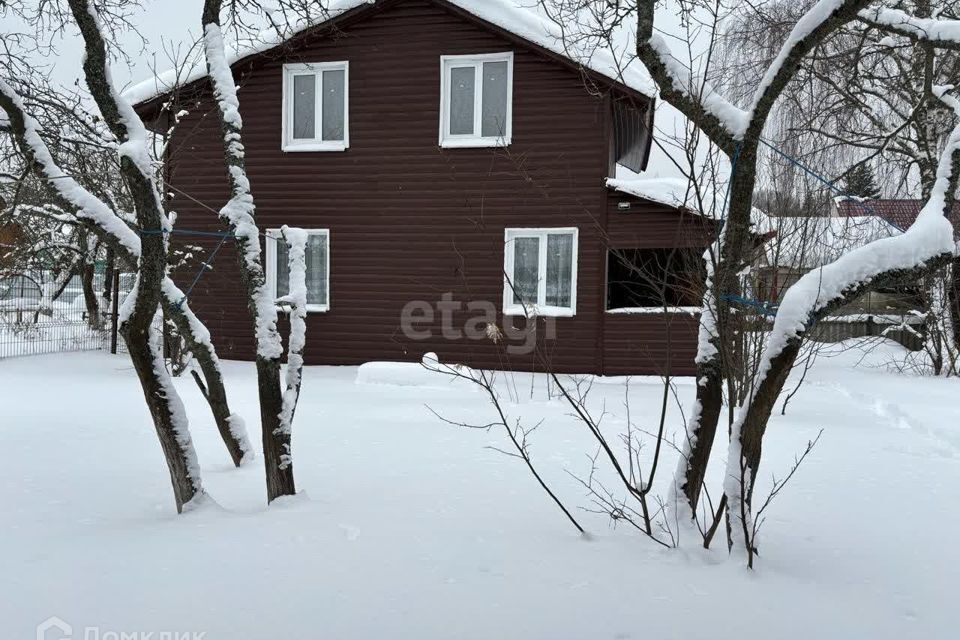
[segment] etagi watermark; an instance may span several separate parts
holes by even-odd
[[[456,341],[465,339],[477,341],[504,342],[507,353],[514,355],[526,355],[533,352],[537,344],[538,318],[531,307],[529,316],[517,316],[516,320],[526,324],[522,327],[516,327],[506,320],[501,328],[497,323],[497,306],[492,302],[483,300],[461,301],[453,299],[453,292],[441,294],[440,301],[431,302],[419,300],[409,302],[402,308],[400,321],[402,334],[410,340],[421,341],[435,338],[439,319],[439,336],[447,340]],[[551,316],[541,316],[543,327],[543,339],[550,340],[556,339],[556,318]]]
[[[36,640],[204,640],[207,632],[179,631],[123,631],[104,629],[97,626],[88,626],[78,629],[76,633],[71,625],[59,617],[53,616],[36,625]]]

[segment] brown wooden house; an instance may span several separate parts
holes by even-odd
[[[330,18],[285,40],[238,57],[232,67],[238,84],[247,164],[261,229],[297,226],[312,231],[308,261],[310,301],[306,363],[352,365],[374,360],[416,360],[426,352],[474,366],[607,374],[691,373],[696,345],[696,313],[684,299],[631,280],[621,256],[632,255],[669,273],[677,268],[670,254],[700,251],[714,234],[708,224],[684,208],[639,195],[619,182],[607,184],[619,164],[642,173],[649,154],[654,103],[652,83],[637,62],[620,74],[605,60],[574,61],[549,37],[549,25],[511,0],[354,0]],[[188,234],[225,230],[216,213],[228,198],[218,122],[206,80],[198,74],[174,88],[162,77],[128,92],[157,131],[166,131],[179,116],[168,149],[170,208],[177,212],[178,241],[202,245],[209,256],[219,239]],[[231,242],[227,242],[191,293],[191,303],[210,328],[222,357],[248,359],[254,355],[253,337]],[[269,281],[281,294],[286,284],[284,251],[269,234],[264,239]],[[529,351],[526,312],[536,312],[538,349]],[[179,276],[188,285],[195,269]]]

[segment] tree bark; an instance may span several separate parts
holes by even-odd
[[[166,317],[173,322],[198,364],[203,375],[203,384],[198,383],[211,411],[217,428],[234,465],[238,467],[254,456],[240,418],[231,412],[219,360],[208,330],[190,308],[186,297],[168,275],[162,283],[160,304]],[[140,259],[108,235],[90,225],[94,233],[111,247],[119,261],[132,269]]]
[[[953,335],[953,344],[960,350],[960,258],[954,257],[950,264],[949,273],[950,280],[948,284],[947,293],[947,299],[949,312],[951,320],[951,328]],[[960,374],[960,371],[954,373]]]
[[[84,262],[81,269],[81,281],[88,325],[93,329],[99,329],[101,325],[99,303],[94,286],[95,270],[95,263]]]

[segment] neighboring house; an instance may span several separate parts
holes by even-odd
[[[860,215],[874,216],[882,219],[900,231],[906,231],[916,220],[924,203],[918,199],[868,199],[836,198],[831,214],[838,217],[846,217]],[[960,202],[953,204],[950,212],[947,216],[954,229],[954,239],[960,243]],[[954,290],[952,295],[955,300],[960,298],[960,280],[956,276],[960,263],[955,257],[953,269],[954,276],[953,283]]]
[[[916,219],[923,205],[923,201],[916,199],[873,199],[845,198],[841,197],[834,199],[831,215],[839,217],[862,216],[875,216],[883,219],[898,229],[904,231],[910,227]],[[955,203],[950,213],[949,218],[955,230],[955,237],[960,238],[960,203]]]
[[[638,62],[618,72],[615,59],[598,54],[585,62],[569,57],[550,25],[514,0],[354,0],[325,22],[236,57],[232,67],[238,85],[247,165],[261,228],[274,230],[286,224],[310,230],[308,260],[309,310],[306,361],[311,364],[356,364],[372,360],[416,359],[432,350],[443,360],[487,367],[609,374],[692,373],[697,321],[689,294],[673,291],[676,270],[685,268],[677,255],[698,255],[716,234],[711,224],[683,207],[649,196],[649,181],[614,181],[618,165],[643,173],[650,149],[655,87]],[[194,72],[176,90],[166,75],[126,92],[153,130],[166,132],[182,109],[168,148],[168,183],[179,230],[224,231],[216,213],[228,199],[219,126],[206,79]],[[247,359],[254,357],[253,335],[231,241],[191,292],[191,304],[208,325],[223,357]],[[264,244],[269,286],[282,294],[286,285],[284,254],[269,232]],[[528,338],[510,329],[526,327],[527,310],[536,309],[540,357],[523,350]],[[651,287],[622,262],[636,261],[665,286]],[[214,249],[217,238],[183,235],[174,239]],[[506,340],[496,345],[485,323],[495,323]],[[178,274],[187,285],[194,272]]]
[[[751,280],[753,296],[772,305],[780,301],[785,291],[807,272],[834,261],[845,253],[877,240],[900,235],[913,224],[922,206],[920,200],[849,199],[837,198],[829,216],[813,217],[770,217],[763,214],[755,216],[754,225],[757,232],[765,241],[752,267]],[[867,293],[819,323],[811,335],[815,340],[833,342],[853,337],[882,335],[898,341],[912,349],[923,349],[923,312],[926,304],[921,282],[916,282],[880,289]],[[955,207],[950,217],[955,229],[960,231],[960,207]]]
[[[872,215],[803,217],[773,217],[762,214],[754,214],[754,230],[765,239],[752,269],[753,293],[757,299],[774,304],[778,303],[786,290],[802,276],[811,270],[830,263],[852,250],[879,239],[900,235],[902,231],[882,217]],[[916,287],[900,287],[870,292],[839,311],[836,315],[864,314],[901,315],[917,308],[920,303]]]

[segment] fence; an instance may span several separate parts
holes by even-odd
[[[117,341],[114,305],[102,297],[106,276],[101,272],[94,275],[93,289],[96,293],[99,309],[92,317],[88,311],[79,277],[74,277],[56,300],[51,299],[52,274],[44,272],[16,274],[0,278],[0,358],[60,352],[111,349],[115,352],[123,348],[122,341]],[[129,291],[132,280],[128,274],[117,277],[121,296]]]
[[[925,342],[923,321],[920,317],[862,314],[830,317],[819,323],[810,331],[810,340],[827,343],[834,343],[853,338],[872,337],[882,336],[893,340],[913,351],[923,350]]]

